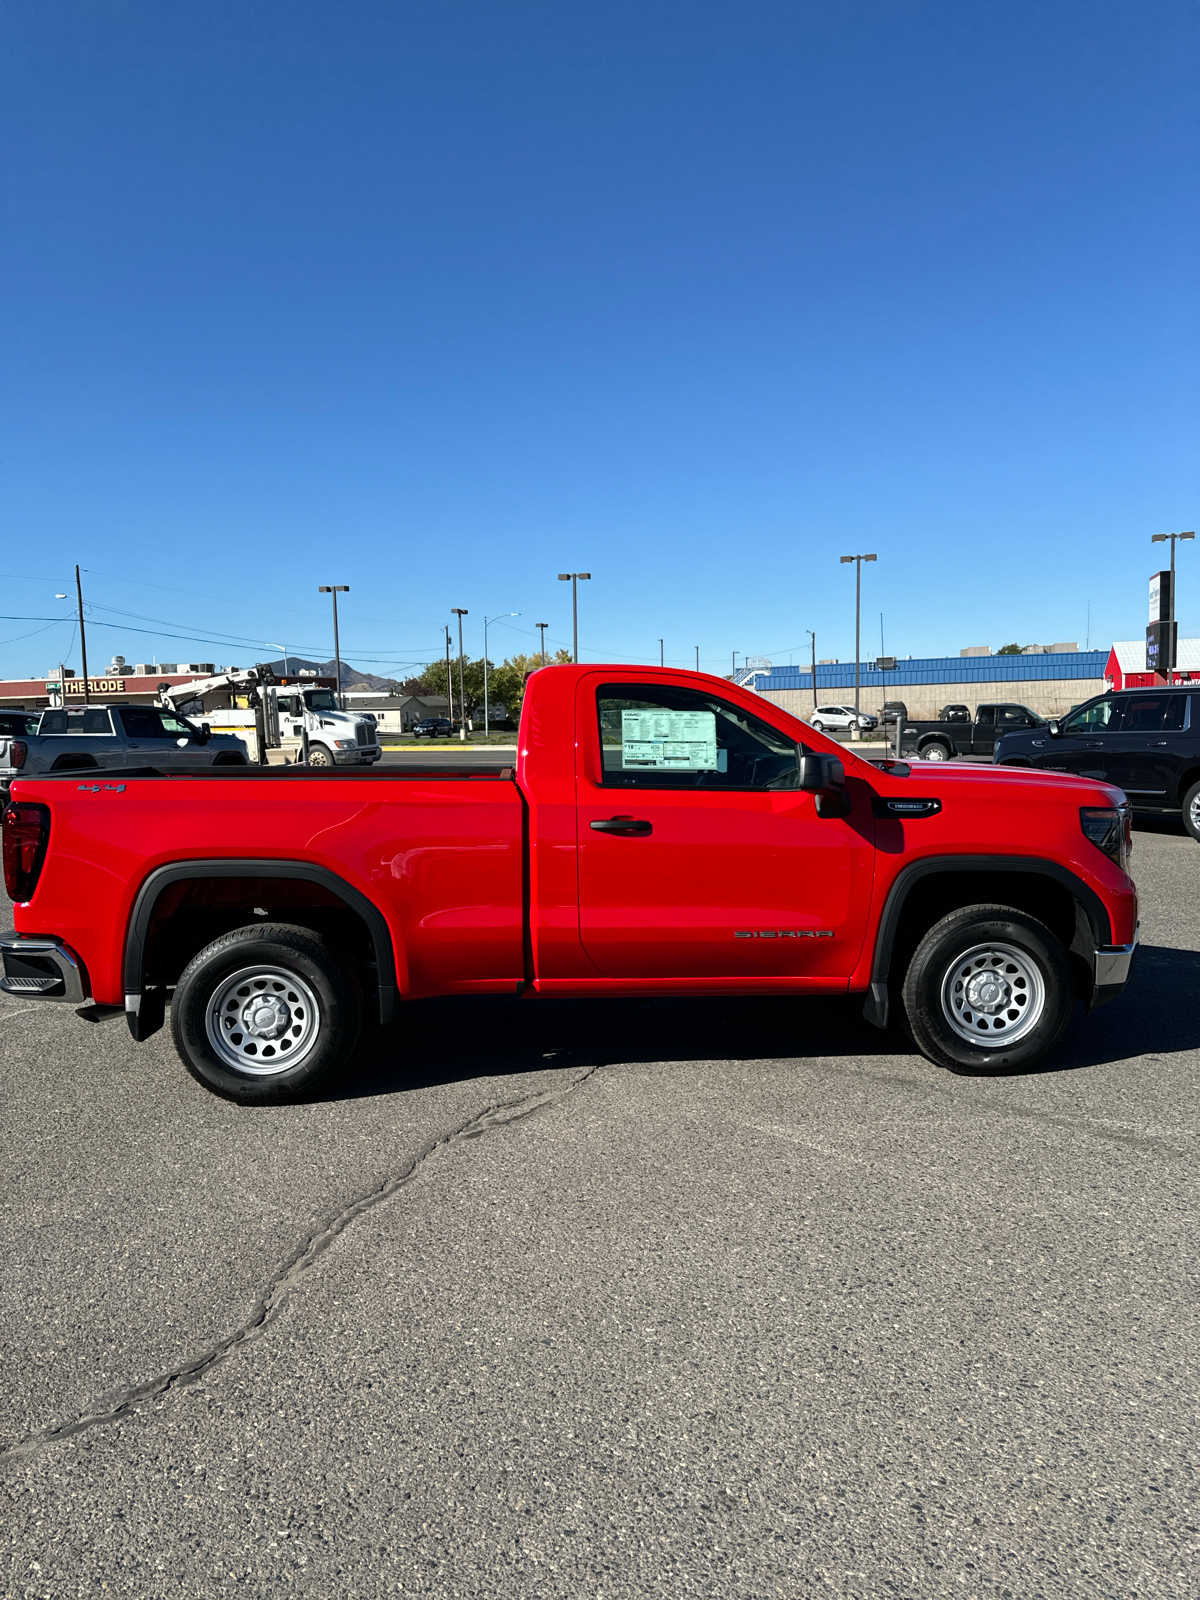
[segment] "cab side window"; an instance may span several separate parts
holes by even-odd
[[[740,708],[695,690],[658,685],[623,684],[600,687],[597,696],[603,786],[625,788],[760,790],[795,788],[798,781],[798,746],[777,730]]]

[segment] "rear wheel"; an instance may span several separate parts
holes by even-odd
[[[946,761],[950,759],[952,754],[950,747],[941,741],[934,741],[922,747],[918,753],[921,759],[932,761]]]
[[[824,732],[824,723],[819,719],[814,718],[810,723],[810,725],[815,731]]]
[[[1185,828],[1194,840],[1200,841],[1200,782],[1196,782],[1188,791],[1184,798],[1182,810],[1182,818]]]
[[[214,1093],[246,1104],[304,1099],[344,1065],[356,1045],[361,1026],[361,1003],[357,989],[323,939],[311,930],[288,924],[259,923],[226,933],[199,952],[180,975],[170,1010],[175,1046],[189,1072]]]
[[[1023,1068],[1044,1059],[1059,1042],[1071,1018],[1074,1001],[1073,974],[1066,950],[1045,925],[1017,909],[996,905],[976,905],[952,912],[927,931],[913,954],[903,984],[903,1008],[915,1043],[932,1062],[959,1073],[997,1073]]]

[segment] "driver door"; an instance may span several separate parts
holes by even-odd
[[[1120,707],[1110,694],[1084,705],[1061,723],[1059,737],[1047,737],[1045,767],[1108,781],[1107,775],[1114,737],[1120,728]]]
[[[592,966],[606,978],[680,983],[699,978],[737,983],[766,979],[820,983],[851,974],[862,944],[868,903],[874,827],[869,786],[850,782],[851,816],[818,815],[816,797],[796,788],[798,747],[790,736],[742,707],[700,690],[662,683],[606,684],[598,677],[582,684],[579,711],[581,768],[577,792],[580,938]]]

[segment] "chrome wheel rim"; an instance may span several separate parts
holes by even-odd
[[[922,754],[923,759],[931,761],[944,761],[948,759],[948,754],[944,747],[940,745],[934,745],[929,747]]]
[[[310,1053],[318,1038],[321,1024],[320,1006],[311,987],[293,972],[270,966],[247,967],[227,977],[215,990],[206,1009],[205,1022],[208,1042],[223,1066],[242,1074],[263,1078],[290,1070]]]
[[[1189,809],[1190,824],[1193,830],[1197,835],[1200,835],[1200,792],[1193,797]]]
[[[941,1009],[946,1022],[958,1038],[975,1046],[993,1050],[1011,1046],[1027,1036],[1039,1024],[1046,1006],[1046,987],[1040,967],[1027,952],[1009,943],[989,942],[975,946],[956,957],[948,969],[941,988]]]

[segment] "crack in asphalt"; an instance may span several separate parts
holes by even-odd
[[[403,1168],[345,1205],[331,1220],[308,1236],[282,1265],[256,1300],[252,1314],[241,1324],[184,1365],[124,1390],[111,1406],[38,1431],[0,1450],[0,1463],[10,1463],[33,1456],[68,1438],[125,1419],[145,1404],[198,1381],[261,1333],[275,1318],[292,1291],[317,1260],[357,1218],[405,1188],[433,1158],[487,1132],[525,1118],[568,1097],[601,1068],[598,1060],[561,1088],[489,1105],[455,1128],[429,1143]]]

